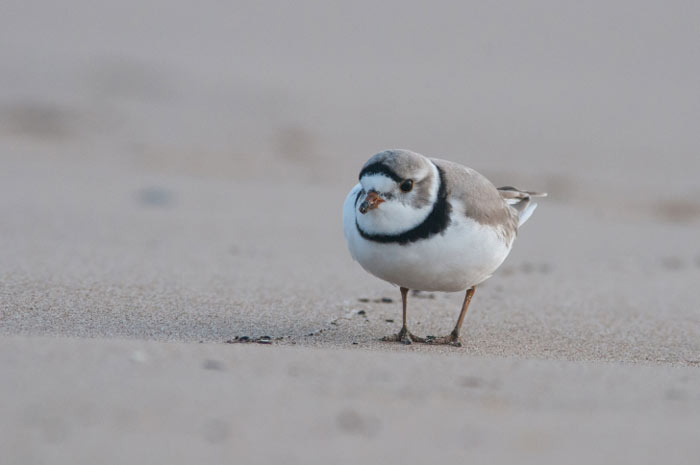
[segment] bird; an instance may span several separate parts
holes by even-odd
[[[351,256],[365,270],[376,277],[398,286],[402,297],[403,324],[399,333],[382,339],[409,344],[413,342],[461,346],[460,330],[476,287],[492,276],[510,253],[519,228],[531,216],[537,205],[532,199],[548,194],[521,190],[511,186],[497,188],[484,176],[472,169],[457,163],[437,158],[430,158],[409,150],[392,148],[373,155],[361,168],[358,182],[349,192],[343,204],[343,230]],[[407,302],[409,290],[437,292],[466,292],[455,328],[444,337],[418,337],[407,328]]]

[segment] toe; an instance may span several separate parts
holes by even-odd
[[[453,334],[442,337],[427,336],[424,342],[429,344],[440,345],[450,345],[454,347],[462,347],[461,339]]]
[[[414,334],[409,332],[409,335],[412,341],[420,343],[426,343],[427,341],[426,339],[415,335]]]

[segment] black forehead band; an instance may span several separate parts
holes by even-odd
[[[380,162],[376,162],[367,166],[362,169],[359,175],[359,179],[366,175],[378,174],[382,174],[392,179],[397,182],[401,182],[403,179],[396,174],[392,169]]]

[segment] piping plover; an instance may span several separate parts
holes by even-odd
[[[537,208],[531,197],[543,197],[547,194],[524,191],[511,187],[496,188],[490,181],[474,170],[452,162],[429,158],[409,150],[388,150],[373,155],[360,170],[359,182],[349,193],[343,206],[343,228],[351,255],[367,271],[377,277],[400,287],[403,311],[403,326],[398,334],[383,339],[406,343],[419,342],[460,345],[459,332],[476,286],[489,278],[508,256],[519,228]],[[408,331],[406,319],[407,295],[409,290],[454,292],[467,291],[455,328],[448,336],[437,338],[421,338]]]

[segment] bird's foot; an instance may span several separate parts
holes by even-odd
[[[383,341],[394,342],[400,342],[407,345],[411,344],[413,342],[419,342],[423,343],[427,342],[426,339],[419,337],[414,335],[404,327],[396,334],[391,336],[387,336],[382,338]]]
[[[462,343],[460,338],[458,334],[453,332],[449,335],[441,337],[427,336],[425,342],[429,344],[440,345],[450,345],[456,347],[462,347]]]

